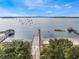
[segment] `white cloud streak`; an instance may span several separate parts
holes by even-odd
[[[35,14],[26,14],[22,13],[12,12],[9,10],[2,7],[0,7],[0,16],[38,16]]]
[[[51,14],[52,12],[53,11],[50,10],[46,11],[46,13]]]
[[[48,1],[46,0],[25,0],[24,4],[29,7],[33,7],[40,6],[46,3]]]
[[[57,9],[61,9],[63,7],[59,5],[54,5],[53,7]]]
[[[72,8],[72,5],[68,4],[65,4],[64,7],[68,8]]]

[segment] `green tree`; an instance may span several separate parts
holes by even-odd
[[[0,46],[0,58],[1,58],[4,52],[4,50],[5,48],[3,43],[1,43]]]
[[[48,46],[43,44],[42,47],[43,45],[41,52],[41,59],[47,59],[48,55]]]
[[[72,46],[68,51],[66,55],[66,59],[79,59],[79,46]]]
[[[10,42],[6,44],[5,45],[4,53],[1,57],[0,59],[31,59],[31,49],[30,42],[19,41],[15,40],[15,41]]]
[[[67,49],[71,47],[72,45],[73,47],[73,43],[67,39],[53,39],[55,40],[50,39],[49,42],[49,43],[48,47],[43,47],[43,49],[41,53],[41,58],[44,59],[65,59],[65,54],[67,51]],[[46,52],[45,53],[45,51],[46,51]]]
[[[49,59],[53,59],[51,58],[56,59],[65,59],[65,54],[68,48],[69,48],[74,44],[72,42],[67,39],[57,39],[51,40],[50,38],[49,45],[49,52],[48,56],[49,54]]]

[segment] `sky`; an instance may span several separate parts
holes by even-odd
[[[0,0],[0,16],[79,16],[79,0]]]

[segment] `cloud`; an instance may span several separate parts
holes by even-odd
[[[48,2],[48,0],[21,0],[22,1],[14,0],[10,2],[14,3],[15,5],[14,7],[9,6],[9,7],[6,5],[7,7],[6,8],[0,7],[0,16],[7,16],[8,15],[8,16],[11,15],[11,16],[20,16],[20,15],[23,15],[23,16],[35,16],[36,15],[36,16],[38,15],[41,16],[41,15],[44,15],[47,16],[48,14],[49,16],[55,16],[56,15],[58,16],[58,15],[64,15],[67,14],[67,12],[68,12],[68,15],[70,12],[68,12],[69,11],[71,10],[72,7],[74,7],[71,4],[67,3],[66,4],[58,4],[58,3],[54,3],[54,4],[52,3],[51,5],[50,2]],[[2,0],[1,0],[2,1]],[[8,8],[7,7],[8,7]],[[73,10],[72,11],[73,11]]]
[[[59,5],[54,5],[53,7],[57,9],[61,9],[63,7]]]
[[[4,12],[6,13],[1,13],[0,16],[21,16],[21,15],[16,13]]]
[[[65,4],[64,7],[67,8],[72,8],[72,5],[68,4]]]
[[[73,6],[69,4],[61,5],[55,4],[57,5],[53,5],[52,7],[58,9],[70,8],[74,7]]]
[[[9,12],[11,11],[2,7],[0,7],[0,16],[15,16],[20,15],[20,14]]]
[[[20,12],[18,13],[19,12],[14,12],[11,10],[1,7],[0,8],[0,16],[37,16],[37,14],[32,14],[26,13],[28,14]]]
[[[40,6],[46,3],[48,1],[46,0],[25,0],[24,4],[29,7],[33,7]]]
[[[49,10],[45,12],[48,14],[51,14],[52,12],[53,11]]]
[[[72,8],[72,6],[68,6],[68,8]]]
[[[35,14],[21,14],[9,12],[4,12],[6,13],[1,13],[0,16],[38,16]]]
[[[28,7],[28,10],[36,9],[34,7]]]

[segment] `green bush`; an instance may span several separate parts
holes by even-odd
[[[41,59],[65,59],[65,53],[67,52],[67,48],[68,50],[72,45],[73,47],[73,43],[67,39],[53,39],[55,40],[50,39],[49,42],[48,48],[46,50],[44,46],[43,49],[41,52]],[[46,52],[45,53],[45,51],[46,51]]]
[[[79,46],[72,46],[68,51],[66,55],[66,59],[79,59]]]
[[[1,54],[0,59],[31,59],[31,49],[30,42],[27,42],[19,41],[16,40],[8,43],[4,43],[4,49],[3,53],[0,54],[0,56]]]

